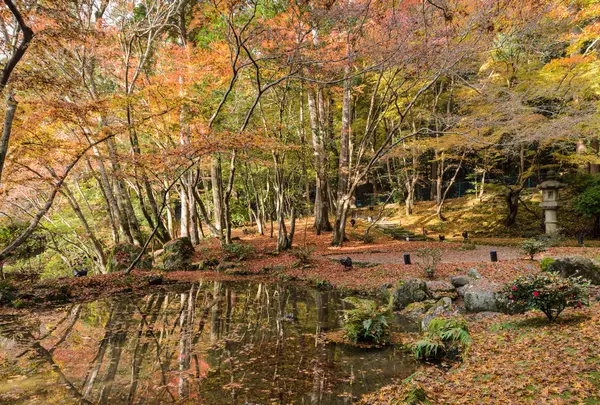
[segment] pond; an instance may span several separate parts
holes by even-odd
[[[340,329],[341,311],[346,305],[337,293],[312,290],[293,285],[205,281],[193,284],[190,288],[165,289],[141,298],[127,295],[22,316],[0,318],[0,404],[160,404],[164,403],[193,404],[347,404],[357,401],[362,394],[375,391],[382,386],[410,375],[416,368],[415,362],[399,348],[377,349],[359,349],[340,344],[323,343],[322,332]],[[396,320],[391,323],[395,330],[404,330],[405,325]]]

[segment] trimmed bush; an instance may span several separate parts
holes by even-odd
[[[585,305],[589,305],[588,301],[589,297],[588,290],[589,282],[585,281],[579,277],[574,277],[564,278],[556,273],[539,273],[519,277],[511,283],[506,284],[501,293],[506,301],[508,308],[520,306],[530,310],[535,309],[542,311],[546,316],[549,321],[554,321],[567,307],[579,308]]]
[[[344,302],[351,304],[354,308],[343,311],[344,320],[343,327],[346,337],[354,343],[360,342],[373,343],[380,345],[384,345],[390,343],[390,328],[386,318],[392,313],[389,307],[379,307],[374,301],[352,297],[344,299]]]
[[[548,271],[549,266],[556,260],[553,258],[545,258],[541,260],[540,265],[541,270],[545,272],[546,271]]]
[[[526,239],[521,246],[522,251],[529,256],[532,261],[535,255],[539,253],[543,252],[547,250],[547,246],[546,242],[541,241],[534,239]]]

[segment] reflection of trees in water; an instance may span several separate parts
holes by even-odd
[[[322,344],[316,336],[338,326],[338,312],[341,306],[339,298],[330,292],[311,292],[290,286],[259,284],[234,285],[227,283],[195,283],[185,291],[174,293],[159,292],[140,299],[123,297],[103,302],[106,309],[105,323],[96,324],[87,322],[81,305],[73,306],[52,330],[36,338],[32,333],[19,341],[22,357],[33,354],[55,371],[76,401],[104,404],[168,403],[174,401],[212,403],[272,402],[287,403],[298,400],[314,404],[326,403],[342,376],[348,377],[351,370],[340,370],[336,362],[336,346]],[[53,359],[58,347],[78,350],[65,343],[80,341],[79,334],[97,334],[94,356],[86,370],[62,360],[63,371]]]

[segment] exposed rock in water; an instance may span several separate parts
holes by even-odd
[[[426,281],[418,279],[410,279],[402,282],[393,294],[393,306],[395,310],[402,310],[411,303],[423,301],[428,298]]]
[[[114,246],[112,249],[110,254],[107,268],[108,272],[116,272],[126,270],[142,251],[141,247],[126,243],[122,243]],[[136,268],[148,270],[152,268],[152,258],[147,255],[143,255],[136,265]]]
[[[195,251],[193,245],[188,237],[183,237],[167,242],[163,247],[164,251],[160,258],[162,262],[162,268],[166,271],[178,271],[193,270],[192,259]]]
[[[451,299],[456,299],[458,296],[457,292],[455,288],[451,283],[444,281],[426,281],[427,290],[428,294],[432,299],[437,300],[444,297],[448,297]]]
[[[578,256],[573,257],[557,258],[548,266],[547,271],[551,272],[555,272],[559,274],[563,277],[575,277],[579,276],[587,280],[596,285],[600,285],[600,267],[596,266],[592,260]]]

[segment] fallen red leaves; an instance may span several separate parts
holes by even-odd
[[[416,384],[425,390],[431,403],[442,404],[593,404],[600,400],[600,347],[597,342],[600,329],[600,305],[596,302],[592,307],[577,311],[567,310],[556,323],[547,323],[541,314],[536,313],[514,316],[496,314],[492,316],[479,315],[471,318],[469,324],[473,341],[464,362],[448,372],[443,372],[434,367],[429,367],[414,375],[411,384],[398,384],[386,387],[376,394],[364,399],[364,403],[375,404],[401,403],[408,390]]]

